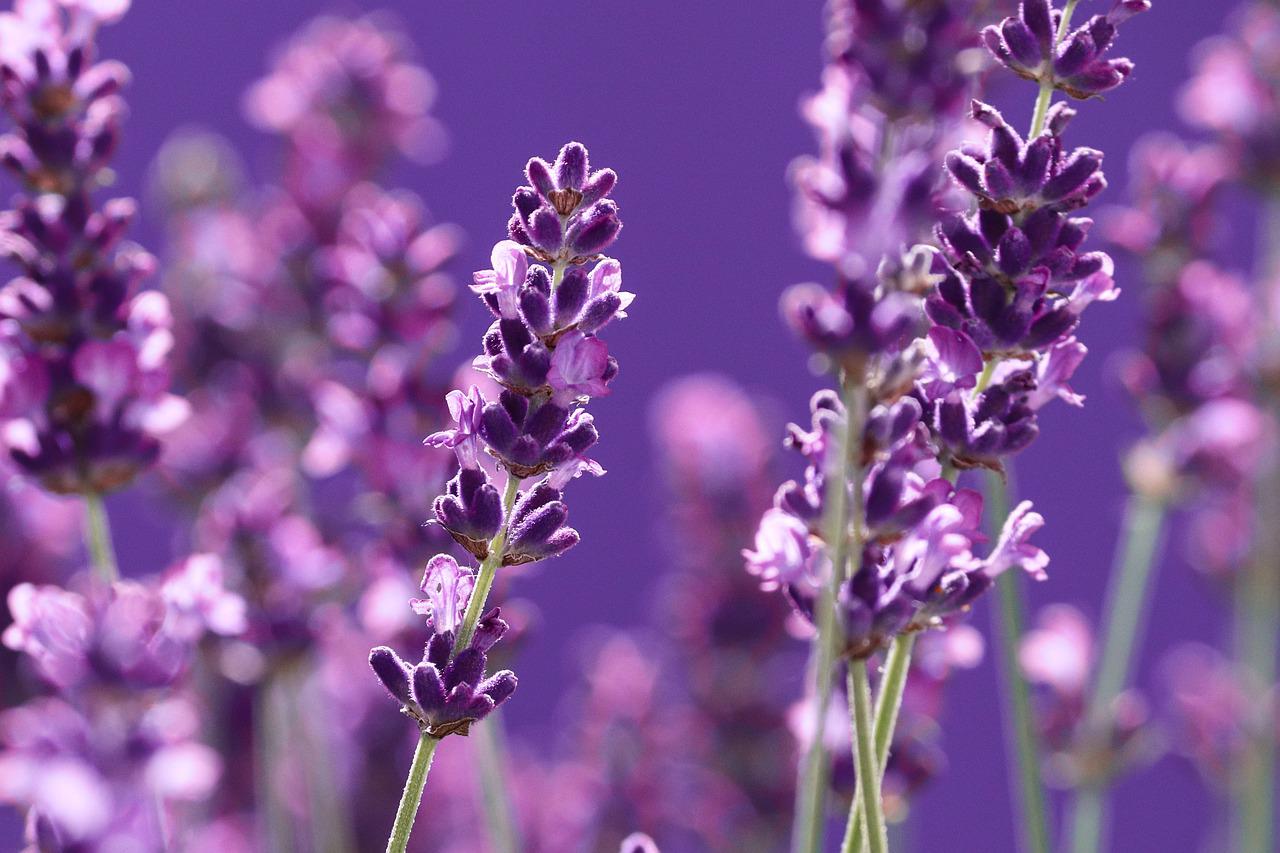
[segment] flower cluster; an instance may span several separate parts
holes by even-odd
[[[1142,350],[1127,354],[1121,379],[1140,404],[1151,434],[1129,454],[1128,476],[1135,489],[1163,500],[1178,500],[1191,512],[1189,531],[1195,564],[1214,574],[1229,574],[1242,566],[1251,545],[1255,471],[1274,441],[1274,427],[1258,403],[1259,384],[1266,383],[1274,355],[1257,313],[1257,299],[1244,277],[1217,263],[1215,238],[1227,230],[1227,195],[1235,185],[1267,180],[1267,128],[1277,126],[1274,97],[1257,94],[1238,100],[1209,97],[1209,87],[1227,84],[1249,94],[1276,77],[1254,53],[1280,32],[1280,19],[1270,7],[1251,4],[1236,19],[1233,34],[1204,43],[1197,72],[1183,92],[1183,114],[1189,123],[1215,132],[1215,140],[1193,146],[1169,134],[1148,136],[1138,142],[1131,165],[1131,201],[1107,219],[1108,238],[1141,259],[1147,286],[1146,326]],[[1244,113],[1228,116],[1238,106]]]
[[[1029,681],[1041,688],[1037,718],[1041,737],[1050,754],[1045,769],[1051,781],[1064,787],[1077,787],[1110,778],[1149,752],[1150,738],[1146,737],[1150,714],[1146,700],[1136,689],[1125,690],[1113,700],[1104,721],[1087,721],[1087,696],[1096,674],[1096,645],[1094,633],[1083,614],[1068,604],[1049,605],[1038,614],[1036,626],[1023,637],[1019,649],[1019,665]]]
[[[427,598],[413,602],[414,611],[427,617],[432,634],[426,646],[422,662],[413,666],[400,659],[393,650],[384,646],[376,648],[370,653],[370,664],[388,692],[402,703],[405,711],[425,731],[438,738],[455,733],[466,735],[471,723],[484,718],[514,692],[518,681],[511,671],[503,670],[485,679],[486,653],[508,631],[508,625],[500,617],[500,608],[493,608],[482,616],[466,648],[455,649],[458,629],[474,588],[472,575],[460,569],[456,561],[444,554],[431,559],[424,574],[422,588]]]
[[[983,30],[983,40],[994,57],[1006,68],[1021,77],[1061,91],[1074,98],[1083,99],[1093,97],[1119,86],[1133,70],[1133,62],[1123,58],[1106,58],[1116,36],[1119,25],[1133,15],[1150,8],[1150,0],[1118,0],[1106,15],[1096,15],[1072,31],[1061,35],[1063,13],[1053,8],[1051,0],[1022,0],[1018,14]]]
[[[504,680],[490,702],[470,694],[441,706],[434,691],[437,683],[479,691],[485,653],[503,632],[486,630],[481,613],[497,569],[559,556],[579,541],[577,530],[567,526],[568,512],[562,492],[570,481],[584,473],[602,475],[605,469],[586,455],[599,436],[586,406],[592,396],[606,395],[619,367],[598,334],[612,319],[624,317],[633,295],[621,290],[621,264],[599,254],[613,242],[621,227],[615,204],[608,196],[617,179],[613,170],[591,171],[585,147],[573,141],[562,148],[553,165],[534,157],[525,168],[529,184],[515,191],[508,239],[493,246],[492,268],[475,273],[472,289],[494,317],[474,366],[498,387],[490,399],[476,386],[447,395],[453,425],[426,438],[427,446],[453,449],[460,467],[434,505],[435,521],[481,564],[476,573],[458,569],[452,582],[475,588],[474,598],[453,637],[432,640],[426,661],[400,679],[397,659],[376,648],[370,660],[382,681],[432,738],[462,732],[514,689],[514,677]],[[492,483],[494,464],[506,473],[505,496]],[[429,565],[438,567],[453,559],[439,554]],[[522,480],[539,479],[521,491]]]
[[[175,428],[186,416],[186,403],[168,392],[172,318],[164,295],[137,290],[154,269],[154,258],[123,238],[137,210],[132,199],[114,199],[97,206],[93,195],[107,180],[125,109],[119,93],[128,79],[127,69],[113,61],[95,61],[94,34],[98,25],[114,18],[98,17],[96,6],[78,6],[64,13],[57,5],[32,3],[4,15],[5,46],[0,57],[0,103],[12,126],[0,142],[0,161],[21,182],[24,192],[0,218],[0,253],[21,271],[0,289],[0,413],[6,448],[21,467],[51,491],[63,493],[103,493],[123,486],[154,463],[160,450],[159,436]]]
[[[1244,3],[1233,16],[1227,31],[1204,41],[1197,49],[1195,74],[1182,91],[1178,106],[1183,119],[1191,126],[1209,131],[1218,137],[1245,175],[1267,188],[1274,188],[1280,177],[1280,83],[1280,67],[1277,63],[1277,46],[1280,42],[1280,12],[1264,1]]]
[[[3,633],[4,645],[22,653],[32,670],[54,692],[0,714],[0,799],[27,808],[27,840],[34,850],[99,849],[115,846],[144,850],[163,849],[170,841],[171,813],[208,795],[220,777],[221,763],[215,751],[199,741],[200,715],[195,697],[186,687],[188,667],[197,644],[208,633],[232,636],[244,630],[244,602],[222,586],[221,564],[211,555],[193,555],[172,568],[163,578],[91,586],[85,592],[26,583],[14,587],[7,599],[13,622]]]

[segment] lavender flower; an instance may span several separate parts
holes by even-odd
[[[93,34],[100,20],[94,7],[78,7],[66,14],[32,3],[7,19],[16,44],[0,61],[4,84],[0,101],[13,126],[0,143],[3,161],[26,190],[0,224],[0,251],[22,271],[0,290],[0,330],[7,365],[0,370],[0,416],[9,421],[7,448],[20,466],[54,492],[102,493],[123,486],[156,461],[160,437],[186,417],[186,403],[167,392],[171,317],[165,296],[155,292],[138,293],[138,286],[154,269],[154,259],[140,248],[121,242],[136,209],[131,199],[113,199],[97,208],[91,195],[102,182],[118,139],[124,106],[119,94],[128,72],[117,62],[94,62]]]
[[[1058,38],[1062,13],[1052,8],[1051,0],[1022,0],[1018,15],[1005,18],[999,26],[993,25],[982,30],[983,42],[1000,63],[1019,76],[1054,88],[1078,99],[1093,97],[1119,86],[1133,70],[1133,63],[1123,58],[1109,59],[1105,56],[1115,40],[1119,24],[1135,14],[1151,8],[1150,0],[1118,0],[1108,14],[1095,16],[1069,33]]]
[[[474,587],[474,577],[461,570],[453,559],[441,554],[429,562],[421,586],[428,598],[414,604],[415,611],[427,616],[432,633],[421,662],[415,665],[408,664],[383,645],[370,652],[370,665],[390,694],[402,703],[404,712],[415,720],[424,732],[437,739],[452,734],[466,735],[471,724],[482,719],[510,697],[518,683],[512,671],[504,670],[484,679],[487,651],[506,634],[509,625],[500,618],[500,610],[494,607],[481,618],[469,644],[464,649],[455,649],[458,628]]]
[[[498,568],[559,556],[579,541],[579,533],[568,526],[563,489],[581,474],[603,475],[605,469],[586,455],[599,436],[586,407],[591,397],[605,394],[619,367],[598,334],[613,318],[623,316],[633,296],[621,290],[621,264],[599,254],[615,240],[621,227],[616,204],[607,198],[617,179],[611,170],[590,171],[586,147],[573,141],[562,148],[553,166],[533,157],[525,169],[530,185],[517,188],[508,239],[494,245],[490,268],[474,273],[472,289],[494,316],[473,366],[500,389],[489,398],[476,386],[449,394],[449,406],[454,425],[427,436],[426,445],[454,450],[461,470],[435,505],[436,520],[480,562],[466,600],[465,611],[455,623],[453,597],[431,607],[435,632],[423,663],[411,668],[383,646],[375,649],[369,660],[380,680],[419,724],[421,739],[387,849],[404,851],[421,795],[421,785],[438,741],[450,733],[464,733],[515,689],[515,676],[506,671],[484,680],[485,653],[507,628],[485,605]],[[452,586],[461,575],[451,557],[437,554],[427,566]],[[492,458],[507,475],[502,499],[498,502],[481,454]],[[541,478],[521,491],[522,480]]]
[[[1050,752],[1044,769],[1049,781],[1065,788],[1097,783],[1118,774],[1149,755],[1151,746],[1149,734],[1150,713],[1146,700],[1138,690],[1127,690],[1113,699],[1105,720],[1088,720],[1088,691],[1093,681],[1097,664],[1097,648],[1093,630],[1081,612],[1067,604],[1048,605],[1037,616],[1037,625],[1023,637],[1019,649],[1019,664],[1030,682],[1040,687],[1038,720],[1043,741]]]

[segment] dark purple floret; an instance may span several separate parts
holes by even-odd
[[[405,662],[391,648],[380,646],[371,651],[369,660],[375,674],[395,700],[401,703],[406,714],[414,718],[425,733],[437,738],[453,734],[467,735],[471,724],[484,718],[514,693],[518,681],[513,672],[504,669],[485,679],[486,651],[508,628],[495,607],[483,616],[476,633],[477,640],[482,637],[483,647],[474,642],[450,660],[454,642],[452,631],[433,634],[423,660],[415,666]]]
[[[570,142],[562,148],[553,166],[538,158],[531,159],[525,167],[530,186],[519,188],[513,197],[514,214],[507,229],[511,239],[534,250],[534,256],[543,261],[580,263],[607,248],[616,238],[622,226],[615,203],[607,199],[617,180],[616,173],[607,169],[591,173],[587,151],[580,143]]]
[[[497,533],[503,521],[501,498],[497,489],[493,486],[483,468],[467,468],[463,467],[447,484],[445,494],[437,497],[434,503],[435,518],[460,544],[480,560],[488,554],[487,544]]]
[[[514,506],[509,527],[510,531],[503,557],[503,565],[518,565],[560,555],[578,543],[580,537],[576,530],[567,526],[568,509],[562,498],[562,493],[544,480],[522,494]]]
[[[1026,447],[1038,433],[1035,411],[1029,403],[1030,394],[1036,389],[1035,377],[1029,369],[1011,373],[1003,382],[991,385],[975,399],[970,394],[954,390],[943,399],[933,402],[931,424],[934,434],[948,452],[958,467],[984,467],[1001,470],[1000,457],[1015,453]]]
[[[1025,79],[1049,83],[1059,90],[1077,99],[1093,97],[1119,86],[1132,72],[1133,64],[1125,58],[1107,59],[1106,55],[1114,41],[1119,24],[1133,15],[1151,8],[1150,0],[1118,0],[1108,14],[1095,16],[1056,42],[1056,35],[1061,19],[1061,12],[1052,8],[1051,0],[1022,0],[1019,13],[983,30],[982,39],[989,51],[1002,65]]]
[[[488,445],[491,452],[511,471],[523,478],[543,473],[583,453],[599,439],[592,417],[582,409],[572,412],[552,401],[539,402],[504,389],[497,402],[487,403],[482,412],[479,433]]]

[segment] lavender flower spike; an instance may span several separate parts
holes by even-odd
[[[8,17],[6,37],[14,39],[0,60],[0,103],[12,126],[0,140],[3,164],[18,178],[24,191],[0,220],[0,252],[22,272],[0,288],[0,353],[12,366],[0,367],[0,425],[5,426],[5,448],[24,470],[52,492],[96,495],[122,487],[157,460],[160,436],[179,425],[187,414],[186,402],[168,393],[168,356],[173,344],[171,313],[164,295],[137,291],[156,266],[154,257],[122,239],[136,213],[136,203],[123,197],[96,204],[92,193],[104,184],[126,109],[119,94],[129,75],[119,62],[94,62],[93,34],[103,19],[92,5],[76,5],[64,13],[51,4],[29,3]],[[117,3],[111,21],[129,4]]]
[[[421,735],[387,849],[404,852],[436,745],[446,734],[463,734],[515,691],[516,677],[506,670],[484,679],[485,653],[507,630],[497,608],[487,609],[487,599],[499,569],[559,556],[579,542],[579,533],[568,525],[564,488],[582,474],[604,475],[604,468],[586,454],[600,438],[587,407],[592,398],[606,395],[620,368],[600,335],[612,320],[624,318],[635,295],[622,290],[621,263],[601,254],[615,241],[621,228],[617,204],[609,198],[618,178],[612,170],[591,171],[586,147],[573,141],[562,148],[553,165],[535,157],[526,164],[528,184],[515,190],[508,237],[492,247],[491,268],[475,272],[471,288],[494,317],[473,364],[500,388],[488,398],[476,387],[451,391],[447,398],[454,425],[426,438],[428,446],[453,449],[460,468],[433,505],[435,520],[480,564],[473,574],[442,553],[430,561],[423,587],[429,598],[413,603],[416,611],[429,615],[434,632],[421,663],[410,665],[385,646],[373,649],[369,660],[378,678],[420,728]],[[494,460],[507,479],[500,496],[484,457]],[[522,480],[541,478],[522,492]]]

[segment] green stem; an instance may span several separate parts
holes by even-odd
[[[883,778],[907,680],[916,633],[898,635],[891,645],[886,659],[885,668],[875,705],[875,745],[877,765]],[[843,853],[862,853],[865,841],[865,821],[861,798],[861,784],[859,780],[846,828],[846,832],[842,848]]]
[[[454,644],[454,652],[468,647],[473,637],[501,562],[509,529],[509,521],[522,479],[509,474],[503,500],[504,523],[488,546],[488,553],[480,566],[472,593]],[[439,739],[422,732],[387,847],[388,853],[404,851],[421,798],[422,790]]]
[[[93,570],[103,582],[110,584],[119,580],[119,572],[115,556],[108,515],[102,495],[94,492],[84,494],[86,515],[84,533],[86,544]]]
[[[495,853],[514,853],[521,848],[517,828],[512,819],[514,810],[504,782],[502,757],[505,752],[503,720],[500,709],[490,714],[483,723],[475,728],[475,745],[485,818],[491,850]]]
[[[291,821],[284,808],[277,789],[278,785],[277,773],[283,760],[288,756],[287,741],[287,713],[281,708],[282,702],[275,674],[270,674],[257,685],[254,700],[255,792],[260,816],[265,824],[262,828],[270,850],[294,850],[294,840]]]
[[[1054,82],[1051,69],[1045,68],[1042,73],[1046,76],[1039,82],[1039,92],[1035,105],[1029,139],[1034,138],[1043,132],[1048,109],[1052,100],[1054,89]],[[1055,34],[1055,45],[1063,39],[1069,30],[1072,17],[1079,0],[1069,0],[1063,11],[1059,26]]]
[[[838,430],[834,452],[828,461],[827,484],[824,498],[826,511],[823,525],[832,553],[832,576],[819,590],[817,606],[817,633],[812,646],[809,674],[814,705],[812,712],[812,738],[805,755],[796,792],[795,823],[793,827],[792,848],[797,853],[817,853],[822,846],[829,758],[823,744],[822,735],[831,694],[838,628],[835,612],[836,590],[847,574],[846,566],[851,549],[849,538],[849,483],[860,483],[860,462],[852,451],[852,436],[861,434],[865,418],[866,392],[860,381],[846,377],[842,385],[847,416]],[[860,489],[854,489],[856,505],[861,506]]]
[[[883,812],[880,781],[882,765],[877,761],[874,742],[875,738],[871,716],[870,686],[866,659],[859,659],[849,663],[848,685],[855,756],[862,806],[867,826],[866,836],[870,853],[888,853],[888,845]]]
[[[1235,657],[1254,689],[1266,692],[1277,680],[1277,635],[1280,631],[1280,523],[1280,460],[1274,455],[1262,465],[1254,486],[1255,557],[1235,581]],[[1274,833],[1274,797],[1277,756],[1273,722],[1266,710],[1271,703],[1258,701],[1257,716],[1249,721],[1248,744],[1240,750],[1232,768],[1232,849],[1252,853],[1272,850]],[[1272,281],[1280,271],[1280,192],[1273,190],[1264,198],[1257,252],[1259,281]],[[1259,393],[1274,421],[1280,421],[1280,377],[1273,373]],[[1262,338],[1271,343],[1262,358],[1274,367],[1280,363],[1280,335],[1272,324]]]
[[[394,822],[392,832],[387,844],[386,853],[402,853],[406,850],[421,799],[424,786],[440,739],[421,732]]]
[[[500,566],[509,529],[507,522],[505,522],[489,545],[488,554],[480,566],[472,593],[454,645],[455,651],[467,648],[470,643],[485,606],[496,575],[496,570]],[[517,496],[521,479],[509,474],[503,500],[504,519],[509,519]]]
[[[1032,711],[1028,686],[1018,664],[1018,646],[1024,631],[1024,606],[1020,578],[1016,572],[1005,572],[996,581],[998,606],[994,612],[996,643],[1005,695],[1005,730],[1012,733],[1011,749],[1015,754],[1024,849],[1033,853],[1049,853],[1049,835],[1044,791],[1040,775],[1040,749]],[[998,533],[1008,515],[1008,496],[1005,482],[997,473],[988,478],[987,492],[993,536]]]
[[[1103,647],[1093,692],[1086,711],[1085,738],[1102,745],[1112,707],[1128,681],[1136,651],[1140,625],[1149,595],[1150,581],[1155,565],[1154,559],[1164,516],[1164,504],[1159,499],[1134,493],[1128,501],[1107,599],[1106,615],[1102,633]],[[1072,850],[1080,852],[1097,850],[1101,844],[1105,817],[1105,779],[1088,779],[1077,793],[1072,809],[1071,830]]]

